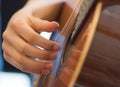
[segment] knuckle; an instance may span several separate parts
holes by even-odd
[[[18,27],[18,23],[20,26],[23,20],[19,18],[15,18],[11,20],[9,24],[11,27]]]
[[[12,61],[10,57],[5,53],[3,53],[4,60],[8,62],[8,63],[12,65]]]
[[[3,32],[2,36],[4,40],[5,39],[8,38],[7,32],[5,32],[7,31]]]
[[[21,45],[19,50],[20,50],[21,53],[26,53],[27,51],[27,45],[25,44],[23,45]]]
[[[6,61],[10,61],[9,60],[5,53],[3,53],[3,56]]]
[[[5,43],[3,41],[2,46],[3,51],[5,47]]]
[[[2,35],[3,39],[7,38],[6,37],[6,33],[4,31]]]

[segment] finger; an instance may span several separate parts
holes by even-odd
[[[61,46],[57,43],[50,40],[48,40],[42,37],[37,33],[30,27],[25,23],[23,22],[23,24],[21,24],[22,26],[17,27],[19,26],[14,27],[17,33],[25,40],[29,43],[40,46],[41,47],[47,50],[57,51],[61,49]]]
[[[69,67],[64,67],[61,72],[60,76],[59,77],[66,85],[69,84],[70,81],[72,76],[73,72]]]
[[[11,45],[12,46],[17,50],[24,55],[29,56],[33,58],[39,58],[43,60],[55,60],[57,57],[57,53],[56,52],[52,52],[51,50],[51,52],[46,50],[42,50],[37,47],[34,46],[28,43],[27,43],[22,39],[15,34],[12,34],[14,33],[10,31],[11,33],[9,33],[9,36],[3,38],[6,39],[4,41],[9,44],[6,45]],[[11,36],[13,37],[10,37]]]
[[[32,69],[29,70],[31,71],[24,71],[22,66],[21,68],[21,65],[18,64],[20,63],[18,63],[11,57],[6,53],[4,51],[3,56],[4,56],[6,61],[10,63],[10,64],[18,69],[19,69],[25,72],[32,73],[43,74],[47,74],[51,71],[48,69],[42,69],[38,71],[39,70],[34,70],[34,72],[30,70]]]
[[[46,61],[39,61],[33,60],[28,57],[21,54],[13,48],[5,43],[4,42],[2,46],[5,51],[8,55],[9,55],[11,56],[6,58],[6,56],[4,56],[7,61],[14,65],[21,70],[25,72],[41,73],[42,73],[42,70],[47,69],[47,70],[51,70],[53,67],[53,63],[49,61],[50,62]]]
[[[46,20],[42,20],[35,17],[31,17],[33,18],[30,18],[30,23],[29,24],[35,31],[39,32],[43,31],[52,32],[56,30],[56,28],[57,30],[59,26],[58,22],[53,21],[51,22],[50,22]]]
[[[19,69],[20,65],[12,58],[5,52],[3,52],[4,59],[10,64],[15,67]]]
[[[67,66],[73,70],[75,70],[77,62],[79,61],[79,58],[81,54],[81,51],[73,48],[70,53],[70,55],[68,59],[66,65],[67,63]]]

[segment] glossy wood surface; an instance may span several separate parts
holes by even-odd
[[[120,4],[112,4],[114,5],[109,5],[104,7],[102,12],[101,16],[96,33],[95,34],[91,47],[87,56],[87,58],[82,71],[79,77],[78,83],[80,84],[84,87],[120,87]]]

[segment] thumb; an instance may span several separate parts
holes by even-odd
[[[37,32],[45,31],[48,32],[52,32],[57,29],[58,29],[59,25],[59,23],[55,21],[50,22],[46,20],[42,20],[38,18],[33,17],[30,21],[30,25],[34,31],[35,30]]]

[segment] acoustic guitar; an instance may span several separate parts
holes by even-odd
[[[52,71],[47,75],[36,75],[36,77],[34,83],[34,87],[120,87],[120,78],[119,80],[120,72],[119,67],[120,63],[120,59],[119,48],[116,48],[120,46],[119,43],[120,35],[118,31],[117,33],[117,29],[119,29],[119,27],[120,19],[116,18],[120,18],[119,14],[120,14],[119,0],[114,0],[112,1],[108,0],[104,1],[100,0],[68,0],[62,5],[64,5],[62,9],[61,10],[61,15],[59,15],[58,20],[61,26],[60,31],[56,31],[52,34],[51,39],[52,40],[58,42],[62,47],[61,51],[58,52],[58,56],[57,60],[53,61],[55,66],[54,67]],[[115,28],[115,30],[112,29]]]

